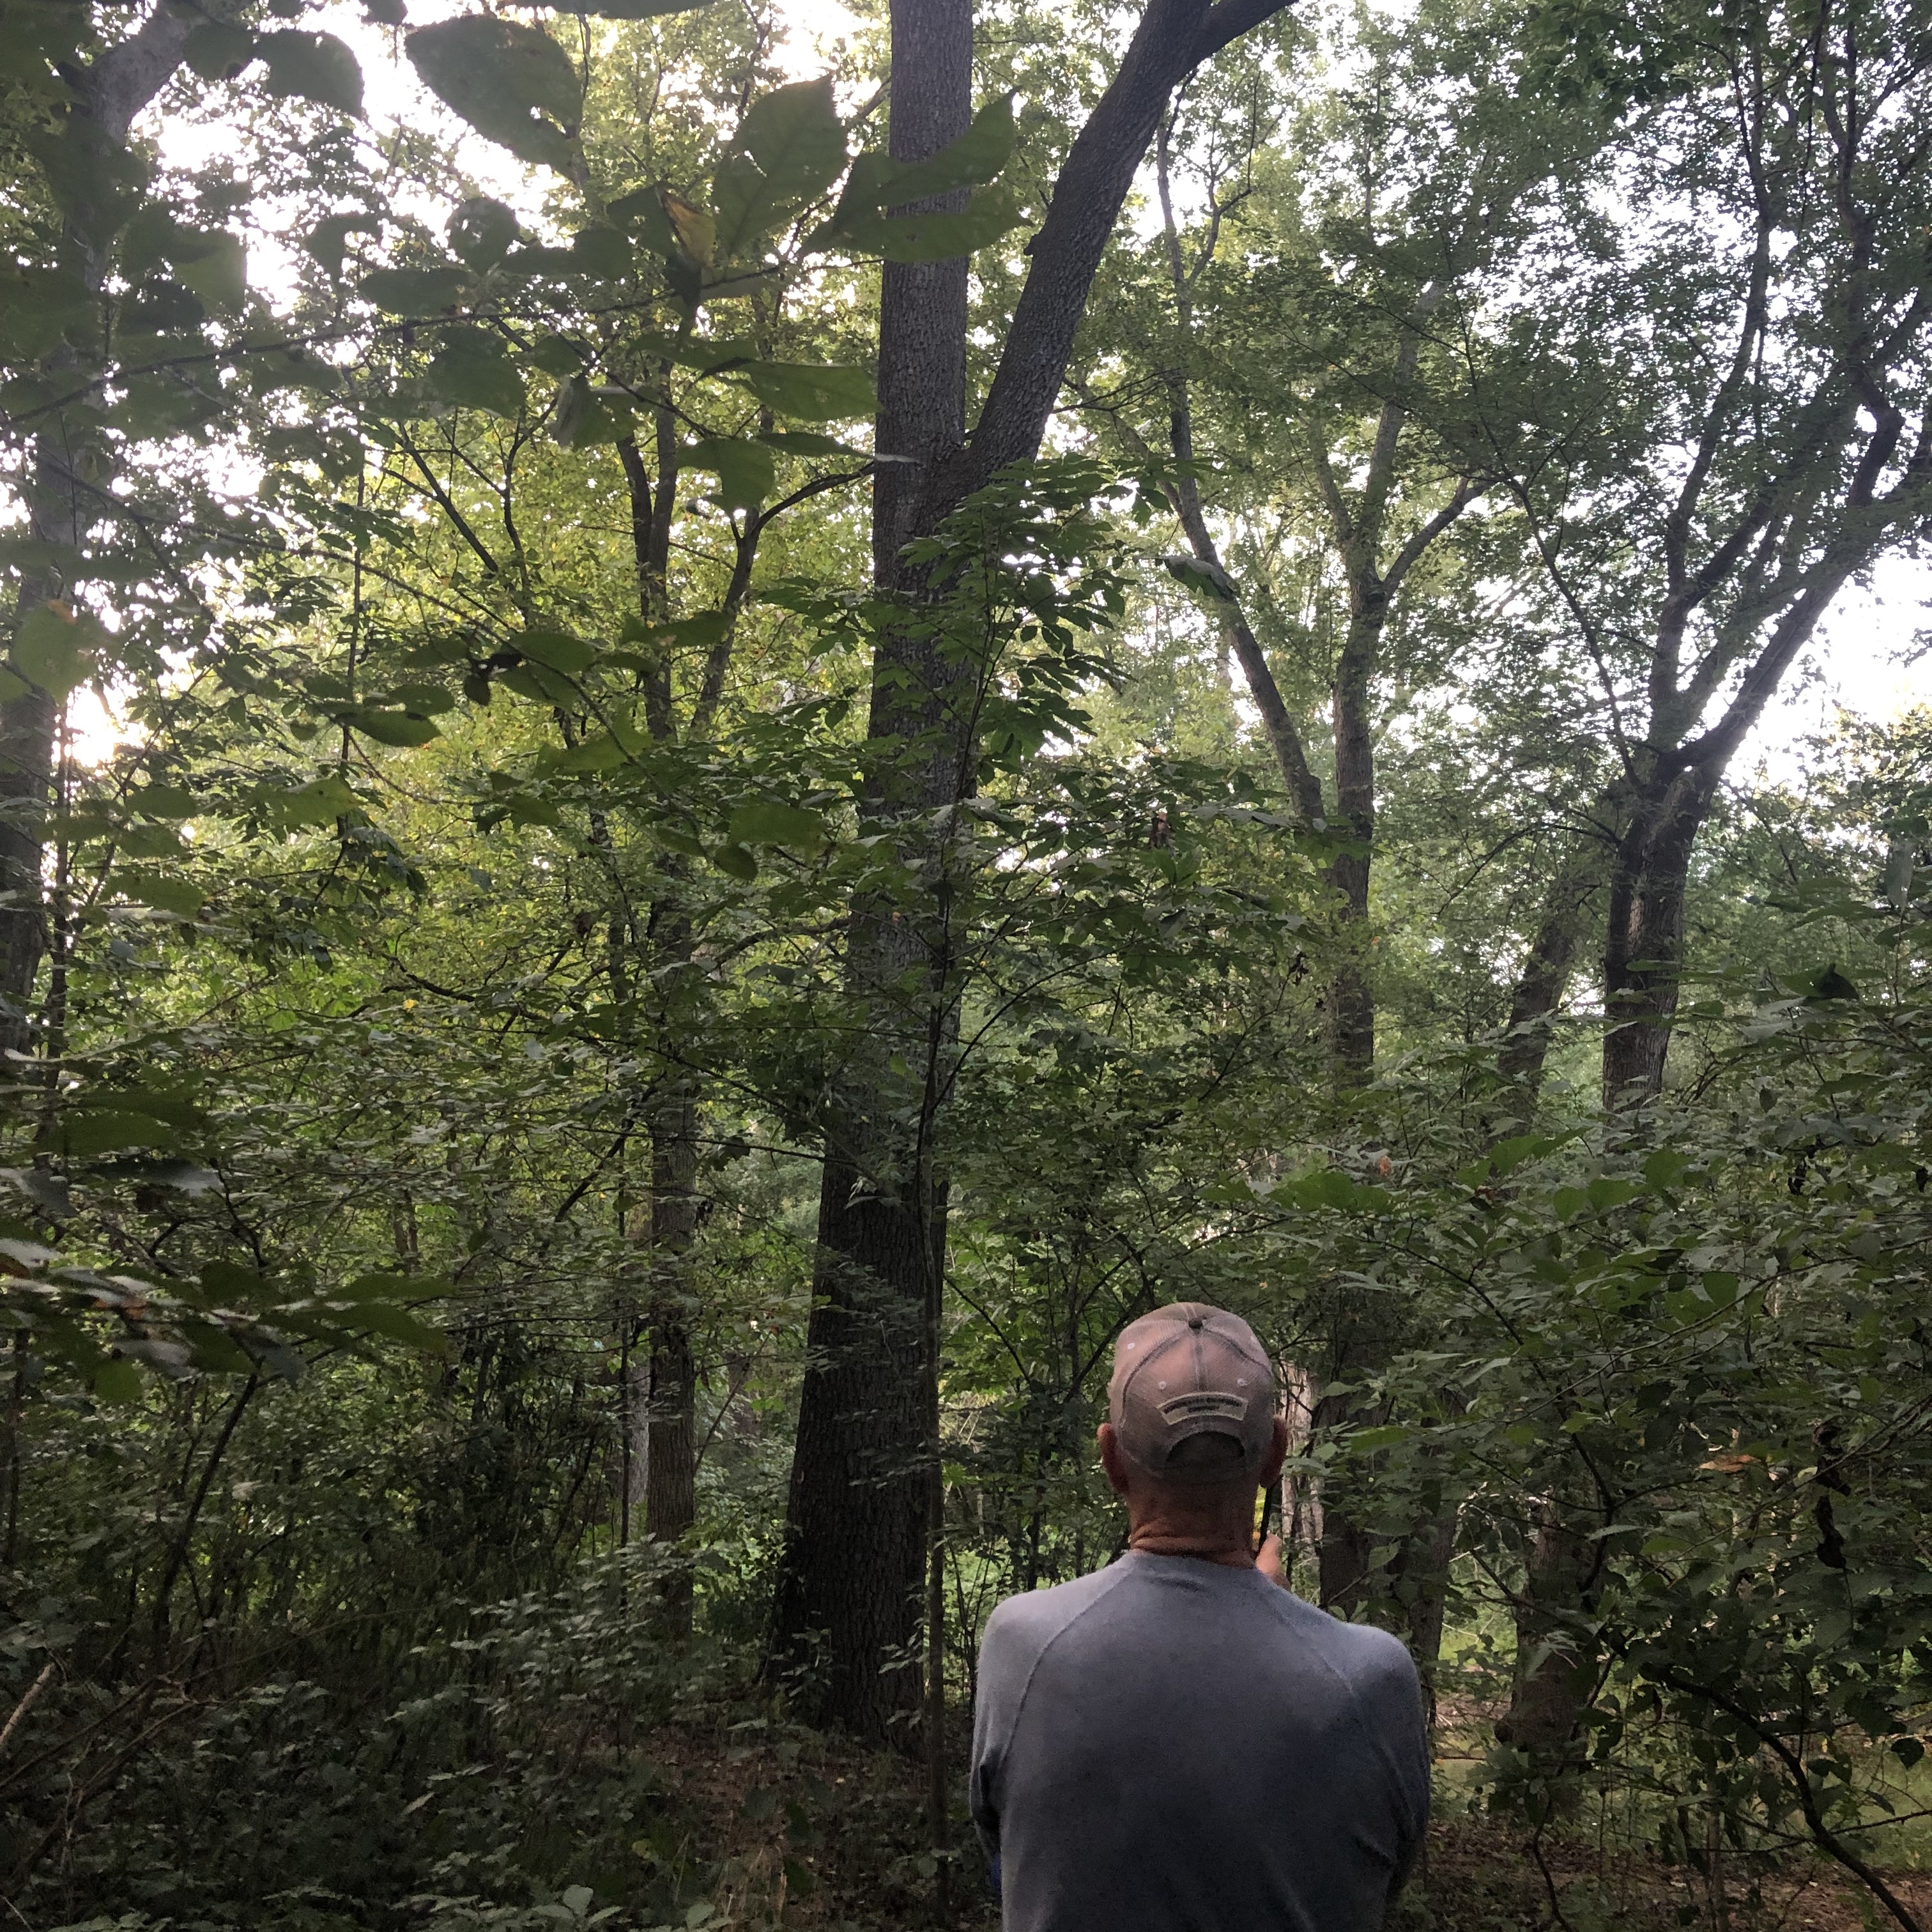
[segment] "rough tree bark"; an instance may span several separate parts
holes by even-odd
[[[1586,1626],[1601,1588],[1604,1556],[1603,1545],[1580,1532],[1582,1509],[1570,1499],[1551,1498],[1539,1505],[1530,1524],[1524,1588],[1514,1616],[1517,1665],[1509,1711],[1495,1726],[1498,1740],[1528,1753],[1545,1776],[1576,1768],[1574,1743],[1598,1678],[1601,1653]]]
[[[643,1436],[630,1457],[643,1496],[646,1533],[652,1540],[676,1546],[695,1521],[696,1359],[690,1328],[686,1259],[697,1224],[698,1082],[664,1058],[648,1107],[651,1182],[646,1237],[650,1258],[644,1318],[649,1348],[632,1370],[642,1388],[626,1390],[627,1415]],[[618,446],[628,491],[634,567],[640,611],[647,624],[668,619],[668,568],[679,479],[677,424],[667,399],[656,412],[656,482],[641,452],[629,438]],[[673,862],[661,868],[664,884],[638,937],[640,970],[631,984],[651,989],[657,1031],[662,1035],[694,956],[694,934],[689,913],[680,900],[683,868]],[[678,732],[669,659],[662,658],[647,676],[644,694],[646,727],[656,743],[673,742]],[[679,1570],[667,1578],[659,1606],[674,1634],[688,1632],[692,1610],[689,1576]]]
[[[871,733],[908,754],[874,774],[862,808],[870,824],[898,828],[922,887],[918,904],[855,904],[848,922],[848,985],[868,1038],[856,1042],[827,1128],[812,1321],[770,1653],[776,1670],[808,1664],[814,1715],[866,1734],[884,1736],[917,1703],[917,1673],[885,1666],[912,1658],[920,1631],[930,1484],[933,1310],[943,1278],[946,1198],[933,1150],[940,1108],[934,1081],[959,992],[950,973],[943,834],[920,858],[914,830],[962,800],[974,766],[968,726],[950,704],[957,675],[914,636],[889,633],[875,653]],[[880,315],[879,451],[914,459],[884,467],[875,483],[874,562],[881,589],[914,598],[898,554],[1009,465],[1036,455],[1100,259],[1142,158],[1176,85],[1222,46],[1278,10],[1279,0],[1150,0],[1108,87],[1068,154],[1043,225],[1029,246],[1029,273],[975,429],[964,434],[965,262],[886,268]],[[890,152],[898,160],[922,159],[963,133],[970,121],[970,0],[893,0]],[[919,1048],[911,1079],[893,1072],[890,1042],[902,1036]]]
[[[1574,837],[1565,850],[1546,893],[1536,930],[1518,971],[1497,1063],[1500,1090],[1497,1136],[1526,1128],[1534,1119],[1554,1029],[1586,937],[1592,903],[1602,892],[1610,866],[1606,838],[1588,832]]]
[[[875,1736],[916,1707],[921,1684],[910,1662],[922,1622],[929,1500],[927,1310],[943,1268],[945,1196],[927,1141],[904,1130],[908,1116],[929,1117],[919,1090],[927,1026],[946,1013],[946,935],[936,906],[899,904],[884,896],[854,904],[848,924],[846,980],[860,1022],[825,1142],[808,1358],[788,1500],[787,1557],[776,1606],[776,1649],[790,1661],[812,1660],[817,1714]],[[880,301],[878,451],[906,460],[881,464],[874,476],[874,584],[886,595],[916,595],[899,553],[921,528],[920,500],[934,470],[964,439],[968,261],[885,264]],[[876,774],[862,804],[868,824],[899,836],[901,856],[924,884],[933,860],[915,832],[959,798],[964,763],[945,728],[956,672],[922,637],[895,631],[878,650],[868,735],[876,742],[937,748]],[[925,159],[965,133],[973,112],[971,0],[893,0],[890,153],[902,162]],[[964,205],[957,194],[932,205],[949,211]]]

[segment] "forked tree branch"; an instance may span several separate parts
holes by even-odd
[[[1136,174],[1174,92],[1205,58],[1281,10],[1280,0],[1150,0],[1114,76],[1068,153],[1043,224],[1028,246],[1031,266],[980,420],[964,450],[935,467],[914,519],[919,530],[932,530],[954,506],[1009,464],[1035,456],[1058,394],[1097,268]]]

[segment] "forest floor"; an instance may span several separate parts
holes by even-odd
[[[869,1752],[802,1730],[740,1724],[724,1735],[700,1726],[658,1732],[652,1748],[692,1819],[708,1826],[704,1855],[728,1876],[717,1910],[737,1922],[838,1932],[939,1924],[917,1763],[892,1754]],[[1695,1864],[1667,1862],[1653,1851],[1619,1850],[1576,1826],[1533,1835],[1521,1822],[1472,1812],[1453,1783],[1430,1834],[1422,1896],[1413,1888],[1396,1915],[1393,1932],[1874,1932],[1888,1920],[1862,1888],[1822,1861],[1801,1858],[1730,1870],[1720,1888]],[[961,1928],[994,1928],[998,1918],[969,1827],[955,1822],[959,1832],[955,1882],[944,1922]],[[1923,1924],[1932,1905],[1932,1873],[1888,1874],[1888,1881]]]
[[[670,1780],[709,1862],[724,1876],[716,1915],[739,1923],[842,1932],[949,1924],[976,1931],[1000,1922],[970,1826],[957,1826],[956,1878],[943,1922],[938,1913],[919,1764],[892,1752],[874,1752],[782,1724],[739,1724],[723,1733],[702,1724],[659,1730],[647,1748]],[[1792,1858],[1774,1864],[1735,1860],[1716,1882],[1698,1862],[1670,1862],[1652,1851],[1616,1848],[1601,1831],[1575,1824],[1542,1833],[1471,1808],[1468,1782],[1450,1766],[1430,1834],[1424,1884],[1411,1889],[1393,1920],[1393,1932],[1872,1932],[1889,1921],[1869,1893],[1821,1858]],[[1923,1925],[1932,1909],[1932,1872],[1891,1872],[1887,1882]]]

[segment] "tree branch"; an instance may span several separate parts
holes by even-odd
[[[1406,575],[1431,545],[1489,486],[1486,479],[1466,477],[1460,480],[1450,502],[1433,514],[1406,541],[1382,578],[1384,589],[1389,600],[1393,602]]]
[[[966,448],[936,466],[916,515],[918,529],[931,530],[952,508],[1008,464],[1034,457],[1055,402],[1098,266],[1134,177],[1174,90],[1207,55],[1280,10],[1270,0],[1222,0],[1211,10],[1198,0],[1150,0],[1114,76],[1066,156],[1044,223],[1028,247],[1031,265],[986,404]]]

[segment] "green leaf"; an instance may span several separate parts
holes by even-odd
[[[538,337],[530,346],[530,358],[538,368],[553,376],[564,377],[580,374],[584,363],[584,353],[567,338],[558,334]]]
[[[885,164],[862,188],[878,196],[872,208],[902,207],[908,203],[947,194],[963,187],[986,185],[997,179],[1011,158],[1018,137],[1011,93],[988,100],[976,114],[967,134],[936,154],[918,163],[900,164],[877,157]]]
[[[168,874],[118,871],[114,874],[114,887],[123,896],[190,921],[198,916],[204,902],[204,894],[189,881]]]
[[[763,268],[754,271],[730,274],[720,280],[699,284],[694,292],[697,298],[708,304],[724,300],[748,298],[772,288],[778,273],[775,268]]]
[[[407,1304],[452,1295],[457,1292],[454,1282],[446,1276],[398,1274],[392,1272],[377,1271],[358,1276],[331,1291],[331,1299],[378,1300]]]
[[[373,217],[360,214],[350,213],[328,216],[319,221],[310,231],[303,244],[305,251],[322,267],[332,281],[340,278],[349,236],[358,232],[380,232],[380,223]]]
[[[36,606],[17,626],[12,656],[13,666],[40,689],[60,700],[94,675],[112,640],[97,618],[86,610],[75,612],[63,603],[50,602]]]
[[[428,317],[458,305],[469,283],[469,276],[461,269],[391,268],[377,269],[364,277],[356,292],[364,299],[393,314]]]
[[[490,331],[476,327],[446,330],[441,347],[426,371],[426,383],[431,393],[458,406],[482,410],[512,420],[520,413],[524,399],[522,381],[512,365],[502,339]]]
[[[376,1300],[358,1304],[353,1312],[340,1318],[349,1329],[374,1334],[429,1352],[442,1352],[448,1345],[444,1333],[406,1309],[392,1303]]]
[[[379,743],[395,747],[414,747],[428,743],[441,735],[434,722],[401,710],[369,706],[346,708],[333,714],[341,722]]]
[[[595,224],[580,230],[573,238],[569,251],[575,271],[602,279],[616,279],[629,273],[634,265],[635,253],[631,241],[616,227]]]
[[[572,748],[554,755],[550,767],[561,772],[584,772],[616,770],[628,761],[626,749],[613,736],[603,733],[586,739]]]
[[[474,128],[524,160],[567,171],[574,158],[573,135],[582,104],[578,74],[568,56],[558,44],[540,28],[482,14],[470,14],[413,29],[406,38],[408,56],[429,89]]]
[[[212,310],[232,311],[245,306],[248,296],[245,248],[238,238],[222,232],[197,233],[178,230],[172,258],[178,280]]]
[[[1388,1448],[1408,1439],[1416,1432],[1408,1425],[1390,1424],[1357,1430],[1347,1438],[1347,1448],[1351,1454],[1367,1454]]]
[[[1592,1209],[1600,1212],[1628,1202],[1642,1191],[1637,1184],[1626,1180],[1606,1177],[1592,1180],[1588,1185],[1588,1197]]]
[[[872,416],[877,407],[876,391],[872,376],[863,369],[844,365],[817,365],[761,362],[745,364],[729,372],[749,387],[760,401],[778,413],[808,421],[861,418]]]
[[[149,176],[146,164],[140,155],[116,140],[93,116],[67,110],[56,128],[43,128],[28,134],[22,143],[40,164],[55,200],[80,235],[98,244],[107,242],[134,213],[140,193]]]
[[[398,707],[418,716],[434,716],[454,709],[454,701],[448,692],[440,686],[418,682],[404,682],[387,689],[377,700],[386,706]]]
[[[177,857],[184,848],[180,836],[169,826],[152,824],[122,825],[115,834],[121,856],[128,858]]]
[[[88,325],[94,316],[95,300],[76,270],[68,268],[20,268],[0,264],[0,364],[18,368],[30,364],[58,345],[68,331]]]
[[[628,428],[593,391],[587,380],[580,374],[572,376],[559,383],[554,398],[550,418],[550,434],[560,446],[572,448],[614,442]]]
[[[712,199],[717,216],[716,260],[732,260],[790,212],[824,192],[844,167],[846,158],[844,129],[837,114],[830,75],[817,80],[794,83],[760,96],[748,109],[713,178]]]
[[[496,680],[506,688],[537,702],[558,706],[569,706],[578,702],[581,694],[566,678],[542,666],[526,662],[500,671]]]
[[[514,212],[503,202],[487,196],[476,196],[459,202],[449,220],[446,232],[452,252],[469,267],[484,270],[501,261],[519,238],[519,224]]]
[[[265,1277],[253,1269],[216,1258],[203,1262],[199,1273],[202,1288],[224,1302],[244,1309],[258,1308],[275,1298],[274,1288]]]
[[[758,443],[729,438],[706,438],[684,448],[680,458],[684,466],[710,471],[719,478],[718,500],[726,508],[754,507],[770,494],[776,482],[776,466],[771,452]]]
[[[740,844],[728,843],[709,849],[708,855],[712,862],[728,874],[747,883],[754,880],[757,874],[757,862],[752,851]]]
[[[256,1367],[254,1360],[223,1327],[212,1324],[197,1324],[186,1337],[194,1367],[216,1372],[247,1375]]]
[[[938,154],[917,163],[899,163],[876,151],[862,154],[854,164],[832,218],[813,239],[815,243],[847,236],[863,250],[887,254],[887,259],[904,260],[946,259],[946,254],[895,253],[913,248],[944,248],[951,254],[966,254],[1006,231],[1000,226],[986,230],[996,204],[976,196],[980,212],[915,216],[887,218],[885,210],[994,182],[1010,160],[1017,136],[1011,95],[1007,94],[982,106],[965,136]]]
[[[530,661],[568,676],[576,677],[586,670],[597,656],[596,646],[565,633],[539,627],[518,634],[514,640],[518,649]]]
[[[728,835],[731,842],[745,846],[764,844],[817,848],[830,836],[830,828],[818,812],[780,801],[755,800],[739,808],[730,817]]]
[[[174,1130],[150,1115],[131,1112],[103,1111],[73,1111],[60,1117],[46,1144],[53,1150],[68,1157],[82,1157],[134,1147],[169,1148],[175,1143]]]
[[[330,33],[287,28],[263,34],[255,42],[255,52],[267,63],[266,89],[272,94],[307,99],[359,118],[362,112],[363,78],[355,56],[346,44]]]
[[[178,226],[171,210],[161,202],[148,201],[137,211],[123,232],[120,239],[120,267],[122,275],[131,283],[139,280],[170,257]]]
[[[1276,1198],[1307,1209],[1332,1208],[1372,1213],[1389,1205],[1390,1197],[1384,1190],[1356,1183],[1351,1177],[1336,1170],[1325,1170],[1289,1179],[1273,1190]]]
[[[100,1402],[118,1406],[138,1400],[142,1391],[142,1378],[134,1362],[118,1355],[104,1358],[94,1366],[89,1381],[90,1392]]]
[[[206,1112],[190,1095],[180,1090],[139,1085],[98,1096],[95,1104],[137,1112],[180,1127],[204,1127],[208,1122]]]
[[[219,21],[206,21],[189,34],[182,54],[184,63],[201,79],[213,83],[232,79],[254,58],[256,50],[254,35],[244,28]]]
[[[582,10],[594,16],[634,22],[689,11],[710,3],[710,0],[577,0]],[[531,5],[555,4],[555,0],[512,0],[512,4]]]
[[[610,220],[632,234],[640,246],[656,254],[668,256],[679,252],[680,244],[666,212],[660,190],[655,186],[629,194],[609,205],[608,212]]]
[[[527,244],[520,245],[508,254],[501,266],[505,272],[521,277],[540,275],[553,279],[571,277],[581,272],[580,264],[568,248]]]
[[[896,263],[924,262],[969,256],[1021,224],[1022,218],[1013,191],[1004,184],[974,191],[968,210],[962,213],[874,217],[854,230],[854,239],[862,248]]]
[[[264,788],[254,795],[271,818],[285,827],[331,824],[345,813],[358,808],[362,802],[351,788],[340,778],[328,774],[291,790],[276,791]]]
[[[836,457],[864,462],[871,460],[866,452],[852,447],[830,436],[814,431],[780,430],[760,434],[758,441],[786,454],[802,458]]]

